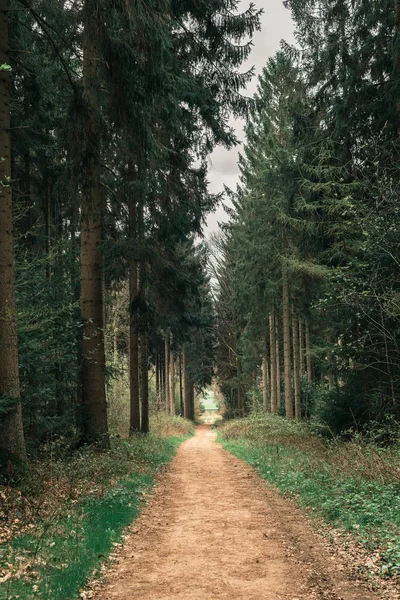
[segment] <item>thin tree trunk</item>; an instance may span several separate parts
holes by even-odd
[[[284,365],[284,377],[285,399],[285,412],[287,418],[293,418],[292,386],[291,377],[291,367],[290,318],[289,290],[288,286],[287,275],[284,271],[283,275],[282,286],[282,311],[283,333],[283,343]]]
[[[102,200],[100,190],[100,144],[99,101],[98,97],[100,76],[99,72],[98,23],[94,15],[98,14],[95,0],[85,0],[83,11],[84,26],[83,41],[83,99],[87,113],[84,154],[82,172],[81,261],[81,309],[83,325],[82,346],[82,401],[83,433],[86,439],[100,443],[104,446],[108,446],[108,433],[105,379],[105,359],[103,319],[102,268],[103,261],[101,252],[102,234]]]
[[[182,354],[180,354],[179,357],[179,382],[180,402],[180,413],[182,417],[184,413],[183,388],[182,373]]]
[[[394,75],[394,79],[398,80],[400,73],[400,4],[399,0],[394,0]],[[398,98],[396,103],[397,121],[397,136],[400,137],[400,99]]]
[[[141,334],[139,339],[140,349],[140,357],[141,375],[140,379],[141,387],[141,427],[140,429],[142,433],[149,433],[149,407],[148,384],[148,342],[146,334]]]
[[[190,408],[190,420],[194,421],[195,417],[195,406],[194,408],[195,400],[195,396],[194,385],[190,379],[190,376],[189,379],[189,388]]]
[[[166,402],[166,384],[165,361],[165,345],[166,344],[162,343],[161,348],[160,362],[161,374],[161,408],[163,412],[165,412]]]
[[[15,274],[13,242],[11,171],[10,116],[10,78],[7,70],[0,70],[0,346],[1,350],[0,369],[0,394],[11,399],[14,403],[8,412],[0,418],[0,447],[12,464],[13,457],[23,462],[26,458],[20,398],[19,372],[16,315],[15,292]],[[0,64],[9,64],[8,29],[8,0],[0,0]]]
[[[306,372],[305,365],[304,338],[304,328],[303,324],[301,320],[299,320],[299,347],[300,369],[300,376],[304,376]]]
[[[265,413],[270,412],[270,409],[268,401],[268,358],[265,352],[262,358],[262,381],[263,403],[263,410]]]
[[[113,362],[114,366],[116,366],[118,362],[118,322],[117,317],[118,316],[114,315],[113,322]]]
[[[294,307],[292,304],[292,332],[293,354],[293,375],[294,387],[295,409],[295,419],[301,419],[301,400],[300,377],[300,361],[299,338],[299,331],[298,322],[295,313]]]
[[[171,349],[170,351],[169,374],[169,389],[170,411],[170,415],[175,417],[175,366],[174,355]]]
[[[46,174],[45,183],[46,187],[45,196],[45,205],[44,209],[45,215],[45,238],[46,260],[46,277],[49,281],[51,278],[51,266],[50,261],[51,239],[51,207],[50,188],[50,184],[47,172]]]
[[[272,307],[269,317],[270,348],[271,373],[270,380],[270,391],[271,413],[276,413],[277,405],[277,382],[276,359],[276,339],[275,322],[275,318],[274,307]]]
[[[384,317],[383,312],[382,305],[380,302],[380,314],[381,320],[382,334],[384,339],[385,353],[386,364],[387,372],[390,384],[391,394],[391,398],[393,406],[397,405],[396,404],[396,398],[392,371],[389,356],[389,348],[387,338],[387,332],[384,321]]]
[[[156,413],[160,412],[161,404],[161,396],[160,375],[160,360],[158,348],[157,347],[156,356],[156,363],[155,367],[156,377]]]
[[[129,294],[130,314],[129,337],[129,364],[130,386],[130,433],[139,432],[141,428],[140,413],[139,374],[139,353],[138,316],[136,305],[138,298],[138,265],[136,260],[129,261]],[[132,205],[130,208],[131,226],[136,228],[135,219],[136,221],[136,208]]]
[[[312,370],[312,361],[310,349],[310,337],[309,326],[307,322],[306,325],[305,332],[306,352],[307,374],[307,380],[310,385],[312,382],[313,377]]]
[[[281,408],[281,366],[280,345],[280,341],[279,322],[278,318],[275,318],[275,330],[276,348],[275,352],[276,358],[276,407],[279,412]]]
[[[167,415],[170,414],[170,361],[169,342],[167,337],[164,344],[165,350],[165,412]]]
[[[182,363],[183,383],[184,405],[184,418],[190,419],[190,402],[189,379],[189,375],[187,371],[186,356],[186,352],[184,347],[182,355]]]

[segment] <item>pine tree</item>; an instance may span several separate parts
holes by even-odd
[[[8,41],[8,4],[7,0],[2,0],[0,4],[0,138],[0,319],[0,346],[2,350],[2,359],[0,363],[0,395],[2,399],[3,413],[0,419],[0,449],[11,459],[25,460],[25,447],[23,431],[20,398],[15,292],[14,250],[13,246],[11,158],[10,129],[10,67]]]

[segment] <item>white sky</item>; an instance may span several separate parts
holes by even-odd
[[[265,10],[261,18],[262,22],[262,30],[256,33],[253,39],[253,50],[243,70],[247,69],[254,65],[256,74],[248,86],[246,91],[247,95],[252,96],[256,90],[257,84],[257,77],[261,72],[269,57],[279,50],[281,40],[283,39],[290,43],[294,43],[293,30],[293,24],[288,10],[284,8],[282,0],[253,0],[256,6]],[[241,147],[237,146],[233,150],[228,151],[222,148],[217,148],[210,157],[210,168],[208,176],[210,191],[214,193],[223,191],[225,185],[234,190],[238,181],[239,172],[237,164],[239,154]],[[219,207],[216,212],[209,215],[207,219],[206,235],[218,229],[218,222],[226,221],[228,217],[222,207]],[[238,138],[243,142],[243,122],[237,119],[234,124]],[[249,0],[240,0],[240,9],[245,10],[249,4]]]

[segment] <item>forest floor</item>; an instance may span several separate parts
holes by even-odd
[[[284,498],[271,486],[259,478],[254,469],[224,450],[216,441],[216,435],[208,425],[197,427],[196,436],[184,442],[167,470],[160,478],[146,507],[139,518],[127,531],[124,544],[115,552],[102,580],[93,582],[80,596],[100,600],[173,600],[209,600],[218,599],[241,600],[375,600],[381,596],[370,590],[365,582],[358,581],[346,560],[331,547],[325,538],[316,533],[312,523],[290,499]]]

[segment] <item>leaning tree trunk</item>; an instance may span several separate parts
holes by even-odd
[[[23,462],[26,457],[23,431],[20,395],[15,294],[15,278],[13,242],[11,170],[10,117],[10,80],[8,71],[3,69],[0,73],[0,347],[1,351],[0,368],[0,396],[6,396],[12,403],[7,413],[0,418],[0,452],[6,456],[12,462],[13,457]],[[0,0],[0,65],[9,65],[8,46],[8,1]]]
[[[269,318],[270,336],[270,359],[271,363],[270,380],[270,387],[271,409],[271,413],[275,414],[277,406],[277,383],[276,360],[276,341],[275,320],[274,309],[272,306]]]
[[[99,36],[96,6],[95,0],[85,0],[83,11],[84,22],[83,69],[83,100],[86,113],[83,158],[81,189],[82,193],[81,238],[81,309],[83,325],[82,346],[82,421],[84,438],[90,441],[96,441],[104,446],[108,446],[108,432],[105,381],[105,359],[103,322],[102,261],[101,245],[102,241],[102,201],[100,189],[100,155],[99,84],[100,80],[98,40]]]
[[[298,321],[295,314],[294,306],[292,306],[292,333],[293,355],[293,376],[294,386],[295,408],[295,419],[301,419],[301,401],[300,378],[300,361],[299,340],[299,336]]]
[[[290,326],[290,315],[289,294],[289,290],[287,278],[287,275],[284,271],[283,275],[282,288],[282,310],[283,332],[283,343],[284,365],[284,377],[285,399],[285,409],[286,417],[293,418],[292,388],[291,375]]]

